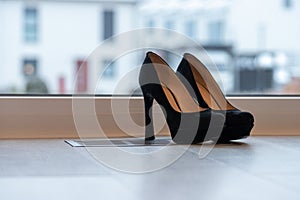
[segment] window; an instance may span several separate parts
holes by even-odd
[[[106,79],[113,78],[114,78],[116,74],[114,73],[116,73],[115,70],[116,70],[115,67],[115,63],[110,61],[111,60],[105,60],[103,63],[103,65],[105,68],[102,75],[104,79],[105,77]]]
[[[75,89],[77,93],[85,93],[88,89],[88,65],[87,61],[83,60],[77,60],[76,62],[75,77],[77,77],[76,82],[76,87]]]
[[[152,19],[148,19],[150,20],[147,20],[146,27],[152,28],[155,27],[155,23]]]
[[[295,116],[299,115],[299,97],[240,97],[239,95],[300,95],[300,45],[298,41],[300,29],[299,21],[300,15],[300,7],[292,0],[286,0],[278,1],[281,8],[293,8],[294,13],[272,6],[273,0],[266,1],[256,0],[222,2],[216,1],[173,0],[168,6],[162,5],[161,0],[143,1],[136,0],[128,1],[111,0],[109,3],[114,10],[107,9],[108,1],[74,1],[56,0],[54,1],[37,1],[42,10],[29,6],[23,9],[24,1],[2,1],[0,22],[1,26],[0,43],[0,79],[0,94],[29,94],[25,97],[4,97],[0,98],[2,108],[0,113],[1,131],[8,134],[7,138],[37,134],[41,137],[77,137],[72,116],[72,103],[70,97],[36,97],[31,94],[49,94],[54,95],[71,94],[75,91],[86,94],[88,86],[99,77],[94,73],[99,65],[99,57],[94,63],[89,61],[84,64],[83,60],[76,61],[77,58],[89,58],[90,52],[94,49],[104,40],[116,34],[117,30],[126,31],[146,27],[154,27],[161,24],[183,34],[197,39],[203,44],[208,44],[206,48],[209,55],[222,71],[221,78],[231,84],[233,89],[226,91],[228,95],[238,95],[235,97],[229,97],[236,106],[255,112],[257,118],[256,131],[266,134],[264,124],[274,124],[273,130],[267,127],[270,134],[282,132],[290,127],[294,127],[294,135],[299,134],[300,125],[296,117],[290,117],[289,112]],[[111,85],[124,72],[124,68],[138,66],[142,61],[143,54],[138,54],[128,58],[126,63],[116,63],[108,67],[104,74],[107,78],[103,83]],[[117,43],[103,49],[103,57],[110,57],[118,48]],[[192,50],[175,40],[171,40],[172,50],[183,49],[187,51]],[[229,56],[225,57],[215,50],[209,50],[210,45],[217,46],[222,50],[231,49]],[[74,74],[82,64],[86,66],[80,74],[79,82],[74,85]],[[96,102],[100,101],[100,108],[106,111],[110,104],[101,102],[105,97],[96,97]],[[122,95],[127,95],[138,86],[134,85],[121,91]],[[37,42],[43,37],[43,43],[37,47],[28,44]],[[140,115],[144,110],[142,106],[135,108]],[[175,60],[170,62],[174,69],[179,61]],[[27,55],[41,55],[41,58],[24,57]],[[162,43],[170,37],[161,34],[166,37],[157,42]],[[155,35],[151,33],[149,40],[156,40]],[[142,97],[134,97],[141,105]],[[280,108],[286,112],[279,114],[278,110],[273,108]],[[132,79],[132,83],[137,83],[135,74]],[[114,88],[107,92],[98,94],[111,94]],[[167,16],[171,16],[170,21],[165,22]],[[112,132],[118,128],[109,127]],[[162,55],[167,59],[172,56]],[[108,88],[106,84],[100,87]]]
[[[38,63],[37,59],[24,59],[23,64],[23,75],[25,79],[26,84],[25,85],[25,92],[31,94],[46,94],[49,92],[48,89],[46,82],[39,76],[38,71]]]
[[[38,38],[38,13],[36,8],[28,7],[24,9],[24,38],[26,42],[36,42]]]
[[[221,44],[223,40],[224,30],[224,26],[223,22],[219,21],[215,21],[217,22],[213,22],[209,23],[208,28],[208,32],[209,42],[213,44]]]
[[[164,27],[167,29],[172,29],[170,30],[174,29],[174,22],[171,20],[167,20],[165,23]]]
[[[103,13],[103,27],[104,33],[103,31],[104,37],[103,39],[107,39],[114,35],[114,12],[111,10],[105,10]]]
[[[189,21],[187,22],[186,23],[186,28],[185,26],[186,32],[186,33],[189,37],[194,38],[196,37],[196,27],[197,29],[195,21]]]
[[[298,41],[300,29],[299,21],[300,17],[300,8],[295,0],[278,0],[277,6],[273,6],[271,0],[224,1],[220,2],[216,0],[207,1],[183,0],[173,0],[169,3],[164,5],[158,0],[146,1],[134,0],[116,1],[67,1],[63,0],[28,2],[24,5],[24,1],[6,1],[0,0],[6,6],[1,6],[0,63],[0,92],[6,94],[25,93],[26,79],[20,70],[24,57],[29,55],[38,55],[38,75],[44,79],[50,94],[72,94],[74,90],[74,73],[76,66],[75,61],[79,58],[87,58],[88,64],[88,73],[83,77],[88,87],[98,79],[99,61],[108,58],[117,59],[111,71],[105,72],[107,77],[120,78],[134,66],[138,66],[142,61],[143,55],[133,53],[125,59],[124,63],[118,62],[118,56],[114,54],[123,48],[122,43],[116,40],[103,48],[101,57],[93,58],[89,55],[105,40],[116,34],[147,27],[153,27],[152,32],[143,32],[140,38],[150,43],[154,41],[158,45],[166,45],[169,50],[176,53],[182,50],[189,52],[196,50],[181,41],[170,37],[169,31],[164,34],[156,34],[155,27],[164,27],[193,39],[203,45],[211,59],[221,68],[220,80],[227,80],[231,85],[227,91],[227,95],[268,94],[300,94],[300,45]],[[255,72],[267,67],[255,63],[262,54],[271,56],[262,62],[270,61],[269,72],[261,77]],[[251,60],[253,72],[246,71],[245,66],[237,65],[244,56]],[[253,83],[251,91],[239,81],[246,73],[255,77],[246,82]],[[262,79],[266,77],[268,87],[258,87],[252,82],[267,83]],[[126,95],[139,86],[135,84],[131,89],[120,91],[122,95]],[[175,59],[169,61],[175,70],[179,61]],[[135,45],[136,41],[133,37],[132,41],[126,41],[126,43]],[[292,7],[293,12],[289,12],[284,7]],[[110,84],[115,81],[106,81],[105,84]],[[166,53],[163,58],[169,58]],[[133,83],[137,82],[135,75]],[[105,92],[111,94],[113,90]],[[269,14],[265,13],[266,9]]]
[[[37,76],[37,64],[38,64],[36,59],[25,59],[23,60],[23,64],[22,68],[23,74],[25,78],[30,77],[31,77]]]
[[[288,9],[293,7],[293,0],[283,0],[283,7],[287,9]]]

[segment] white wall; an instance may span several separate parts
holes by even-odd
[[[42,36],[40,45],[42,49],[40,50],[41,56],[42,75],[47,78],[47,83],[53,86],[54,90],[58,88],[58,77],[63,76],[67,78],[67,86],[68,90],[71,90],[73,85],[73,78],[75,74],[76,59],[84,59],[97,45],[101,39],[100,30],[99,26],[101,25],[98,19],[100,18],[100,11],[99,7],[92,4],[70,3],[57,3],[45,2],[40,6],[41,18],[41,36]]]
[[[34,5],[38,10],[39,23],[38,42],[32,44],[23,42],[23,15],[24,9],[27,4],[22,1],[0,1],[1,5],[1,15],[0,22],[3,28],[0,33],[2,35],[0,39],[4,39],[0,47],[0,51],[3,58],[0,64],[0,71],[6,76],[1,76],[1,87],[5,88],[13,86],[17,87],[20,91],[24,90],[25,80],[22,74],[22,63],[24,58],[37,58],[38,62],[38,75],[45,80],[51,92],[58,92],[58,78],[62,76],[66,77],[67,92],[72,92],[73,86],[73,80],[75,73],[76,59],[85,59],[99,44],[103,38],[103,24],[102,14],[103,10],[112,8],[116,13],[116,33],[132,29],[133,19],[132,15],[127,15],[131,13],[132,4],[120,3],[120,5],[107,3],[101,3],[70,2],[46,1],[32,2],[28,5]]]
[[[228,20],[232,24],[229,24],[229,31],[226,36],[232,40],[236,40],[236,47],[238,51],[254,50],[258,50],[263,48],[275,50],[279,49],[282,50],[295,50],[299,51],[300,45],[296,41],[298,40],[300,32],[299,20],[300,16],[300,1],[294,0],[292,9],[286,9],[282,7],[283,1],[281,0],[265,0],[261,1],[239,0],[235,0],[232,5]],[[259,33],[260,27],[264,27],[265,31],[264,43],[260,43],[259,35],[263,35],[263,33]],[[290,25],[294,23],[294,27]]]
[[[297,42],[300,32],[299,20],[300,18],[300,2],[296,0],[292,1],[293,6],[289,9],[283,8],[283,0],[232,0],[224,1],[224,5],[214,7],[208,9],[209,3],[214,2],[215,1],[206,1],[202,0],[203,6],[193,10],[186,10],[185,5],[196,2],[192,0],[183,2],[179,0],[173,0],[182,5],[175,12],[171,10],[165,9],[167,11],[164,12],[160,10],[164,3],[162,3],[158,10],[142,10],[143,24],[145,26],[147,21],[152,18],[156,23],[157,26],[161,27],[168,15],[172,17],[175,22],[176,30],[185,34],[185,29],[184,25],[186,21],[193,19],[197,21],[198,29],[198,35],[194,38],[202,42],[206,43],[209,38],[207,30],[208,29],[208,25],[211,21],[222,20],[225,22],[225,41],[229,44],[233,42],[237,51],[254,51],[263,49],[282,50],[299,50],[300,46]],[[260,42],[260,35],[264,34],[261,27],[265,27],[265,41]],[[151,6],[152,2],[144,1],[145,4]],[[216,1],[215,5],[223,1]],[[290,25],[294,23],[294,27]]]
[[[21,86],[23,81],[21,78],[21,60],[20,58],[22,54],[21,50],[22,48],[22,25],[21,18],[22,20],[21,4],[17,1],[13,1],[9,2],[5,0],[2,4],[2,29],[2,34],[3,40],[1,46],[2,56],[3,60],[1,62],[1,66],[2,70],[1,79],[2,84],[1,85],[6,87],[9,86]]]

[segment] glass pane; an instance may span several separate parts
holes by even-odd
[[[107,39],[113,36],[114,32],[113,33],[114,19],[114,12],[110,10],[105,10],[103,16],[104,14],[104,22],[103,20],[104,28],[104,39]]]
[[[224,35],[223,28],[223,23],[219,21],[215,22],[211,22],[208,26],[208,30],[209,40],[210,43],[218,45],[222,45],[222,40]]]
[[[37,14],[37,9],[35,8],[26,7],[24,11],[24,25],[25,29],[24,30],[24,34],[25,42],[35,42],[37,39],[37,21],[38,23]]]
[[[49,1],[10,1],[0,0],[0,94],[70,94],[74,93],[93,94],[140,94],[138,83],[138,68],[142,63],[146,51],[152,50],[159,54],[176,70],[183,52],[189,52],[198,55],[200,49],[173,36],[179,34],[195,42],[204,48],[210,58],[210,62],[203,61],[209,69],[227,95],[266,94],[300,94],[300,45],[298,41],[300,30],[300,1],[292,0],[175,0],[166,1],[156,0],[148,1],[144,0],[80,1],[67,1],[63,0]],[[118,36],[123,35],[133,30],[139,30],[150,27],[154,28],[125,38],[118,40]],[[162,34],[154,29],[169,30]]]
[[[186,32],[187,36],[192,37],[192,38],[196,37],[196,33],[197,23],[196,23],[193,21],[187,21],[186,24]]]

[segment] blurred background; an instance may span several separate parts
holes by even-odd
[[[96,56],[89,56],[94,49],[105,40],[115,35],[138,28],[155,27],[169,29],[188,36],[203,46],[211,59],[217,67],[218,75],[217,81],[222,82],[224,92],[228,95],[243,95],[254,94],[261,95],[288,94],[295,95],[300,94],[300,43],[297,39],[300,35],[300,1],[296,0],[171,0],[167,1],[155,0],[148,1],[140,0],[30,0],[0,0],[0,94],[71,94],[75,93],[92,94],[139,94],[137,82],[137,72],[127,74],[129,71],[140,65],[144,56],[142,53],[129,53],[120,59],[116,59],[119,41],[110,40]],[[171,49],[175,52],[179,49],[189,52],[197,52],[196,48],[174,38]],[[175,68],[180,59],[176,59],[167,52],[161,51],[161,55]],[[153,40],[162,41],[170,39],[170,35],[159,35],[157,39],[151,32],[147,32],[143,37]],[[115,92],[116,85],[122,86]],[[129,43],[135,43],[133,38]]]

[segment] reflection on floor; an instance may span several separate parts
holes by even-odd
[[[300,137],[252,137],[237,143],[216,146],[205,158],[199,159],[199,151],[201,147],[207,150],[212,146],[208,144],[192,146],[178,159],[171,165],[152,173],[133,174],[117,171],[108,167],[103,163],[96,161],[90,151],[85,148],[72,147],[61,140],[0,140],[0,195],[3,200],[25,199],[36,200],[61,199],[65,200],[94,199],[182,199],[252,199],[299,199],[300,181]],[[184,146],[172,146],[166,147],[157,146],[133,147],[126,147],[132,152],[138,153],[156,151],[162,148],[166,148],[175,153]],[[113,155],[113,147],[91,147],[100,152],[112,152],[112,158],[124,163],[124,158],[120,158]],[[161,162],[164,158],[160,156],[151,156],[152,162]],[[138,163],[146,166],[151,163],[146,159]],[[127,161],[129,166],[135,164]]]

